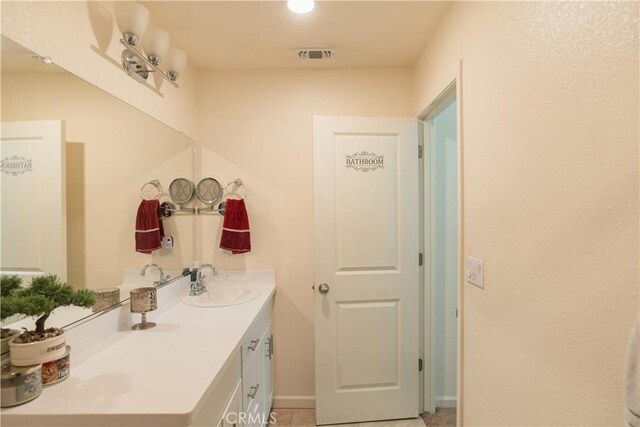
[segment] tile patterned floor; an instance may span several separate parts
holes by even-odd
[[[315,409],[272,409],[275,414],[276,422],[271,425],[281,427],[315,427]],[[340,424],[339,427],[425,427],[425,423],[422,418],[388,421],[346,424]],[[331,427],[333,426],[324,426]]]
[[[425,413],[422,416],[424,420],[427,427],[456,427],[456,408],[438,408],[435,414]]]

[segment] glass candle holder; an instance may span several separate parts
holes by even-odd
[[[147,322],[146,317],[146,313],[157,309],[157,289],[154,287],[144,287],[140,288],[137,288],[131,291],[130,304],[130,311],[133,313],[142,313],[142,318],[141,322],[132,326],[132,330],[142,330],[152,328],[156,326],[156,324],[152,322]]]
[[[92,308],[92,311],[95,313],[103,310],[116,304],[120,303],[120,290],[117,288],[103,288],[95,291],[96,295],[96,302]]]

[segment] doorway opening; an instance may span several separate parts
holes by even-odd
[[[425,360],[424,379],[424,411],[433,414],[443,414],[455,424],[458,390],[458,296],[460,268],[460,172],[458,130],[458,112],[456,86],[454,81],[425,111],[421,118],[424,122],[423,135],[424,141],[423,184],[423,212],[425,265],[423,270],[424,292],[424,356]]]

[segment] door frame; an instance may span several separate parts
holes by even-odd
[[[430,259],[428,251],[431,237],[429,212],[425,207],[430,196],[430,185],[428,165],[430,152],[429,147],[429,126],[426,121],[428,116],[437,111],[441,102],[455,93],[456,108],[457,146],[457,168],[458,182],[457,195],[458,217],[458,239],[457,268],[458,272],[457,295],[457,306],[458,310],[457,325],[457,358],[456,415],[457,425],[462,426],[463,406],[463,377],[464,337],[463,333],[464,319],[464,291],[463,287],[464,279],[464,206],[463,121],[462,60],[460,60],[456,76],[448,81],[417,117],[423,123],[422,136],[424,143],[422,169],[422,183],[421,220],[423,225],[422,240],[422,250],[424,254],[424,268],[421,274],[421,280],[424,284],[423,293],[424,297],[421,305],[423,352],[424,361],[423,380],[424,387],[421,389],[423,410],[431,412],[435,409],[435,378],[433,374],[435,365],[435,348],[432,341],[434,323],[431,315],[426,315],[433,313]]]

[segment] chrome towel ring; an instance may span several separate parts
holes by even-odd
[[[145,200],[156,200],[161,198],[165,194],[162,186],[159,180],[153,180],[144,184],[141,188],[140,193],[140,197]],[[149,189],[145,190],[149,186],[154,186],[156,194],[145,194],[146,191],[153,191],[153,189]]]

